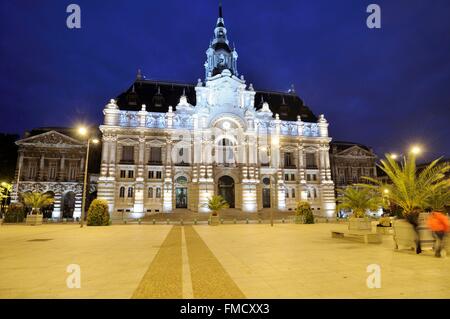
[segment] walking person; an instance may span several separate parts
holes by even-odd
[[[445,238],[450,229],[449,221],[447,215],[437,211],[433,211],[428,218],[427,221],[428,226],[433,233],[433,235],[436,239],[435,248],[435,257],[446,257]]]

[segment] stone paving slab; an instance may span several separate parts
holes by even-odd
[[[201,298],[225,297],[268,298],[450,298],[450,259],[435,258],[431,251],[419,255],[407,250],[395,251],[392,236],[384,235],[382,244],[370,245],[331,238],[330,229],[345,229],[347,225],[325,224],[306,225],[286,224],[275,224],[274,228],[266,224],[242,225],[210,226],[204,225],[190,226],[154,225],[118,225],[106,227],[85,227],[81,229],[76,225],[52,225],[32,226],[4,225],[0,227],[0,298],[129,298],[133,297],[146,298],[188,297]],[[66,285],[67,274],[66,267],[70,264],[78,264],[81,268],[81,289],[69,289]],[[381,289],[369,289],[365,283],[369,274],[366,270],[369,264],[378,264],[381,268]],[[168,287],[169,280],[177,294],[166,294],[160,292]],[[153,286],[151,290],[138,288]],[[156,275],[160,280],[153,280]]]
[[[103,227],[80,227],[76,225],[7,226],[3,225],[0,229],[0,298],[130,298],[146,271],[172,226],[140,226],[142,225]],[[81,268],[81,289],[68,289],[65,281],[69,275],[66,271],[69,264],[78,264]],[[48,241],[28,241],[33,239],[52,239]]]

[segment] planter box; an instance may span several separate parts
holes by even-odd
[[[412,225],[405,220],[394,220],[394,234],[393,238],[395,242],[395,249],[405,248],[415,250],[416,248],[416,233]],[[422,250],[432,250],[435,242],[435,238],[433,237],[432,232],[428,229],[424,223],[424,219],[419,219],[419,225],[418,230],[419,234],[419,238]]]
[[[43,221],[43,216],[42,214],[38,214],[36,215],[27,215],[26,220],[26,224],[29,225],[41,225]]]
[[[379,234],[385,235],[389,235],[393,234],[393,227],[387,227],[379,226],[377,227],[376,227],[378,235]]]
[[[369,219],[363,218],[351,218],[349,219],[348,230],[355,230],[360,231],[364,230],[367,231],[371,231],[372,229],[371,221]]]
[[[211,215],[210,218],[210,225],[215,226],[219,225],[220,221],[219,215],[215,216]]]

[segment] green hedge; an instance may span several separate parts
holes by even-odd
[[[20,223],[24,221],[26,216],[25,208],[22,204],[18,203],[14,203],[9,206],[9,207],[7,211],[5,212],[4,217],[4,222],[7,223]]]
[[[110,218],[108,210],[108,205],[107,201],[100,199],[95,199],[91,204],[88,211],[87,218],[87,225],[90,226],[106,226],[110,224],[109,221]]]

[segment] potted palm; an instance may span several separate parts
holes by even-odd
[[[210,218],[210,225],[219,225],[220,221],[219,212],[221,210],[229,207],[229,205],[223,197],[219,195],[213,195],[208,201],[207,206],[212,212],[211,211]]]
[[[348,187],[344,190],[338,189],[338,192],[341,196],[337,199],[339,203],[337,207],[338,210],[350,210],[353,212],[353,216],[349,219],[348,230],[360,230],[371,231],[371,221],[366,216],[366,211],[374,211],[383,206],[383,200],[379,194],[371,189],[359,187]]]
[[[377,179],[366,177],[365,179],[373,184],[364,185],[371,190],[383,190],[389,201],[401,208],[403,219],[396,219],[393,224],[396,247],[403,246],[415,248],[417,254],[421,252],[420,235],[419,231],[428,237],[429,234],[424,234],[422,225],[424,218],[422,212],[433,202],[443,202],[444,207],[449,205],[449,180],[445,178],[445,174],[450,171],[450,165],[446,163],[439,164],[439,159],[432,162],[418,173],[416,166],[415,154],[411,152],[408,156],[403,159],[402,163],[397,163],[392,157],[387,155],[385,159],[381,161],[380,169],[386,173],[390,180],[390,184],[385,184]]]
[[[38,192],[32,192],[28,193],[24,193],[22,197],[23,197],[23,202],[25,206],[31,207],[31,211],[29,215],[27,215],[26,220],[26,224],[33,225],[37,225],[42,224],[43,216],[40,211],[42,207],[46,207],[54,203],[54,199],[51,195],[47,194],[43,194]]]

